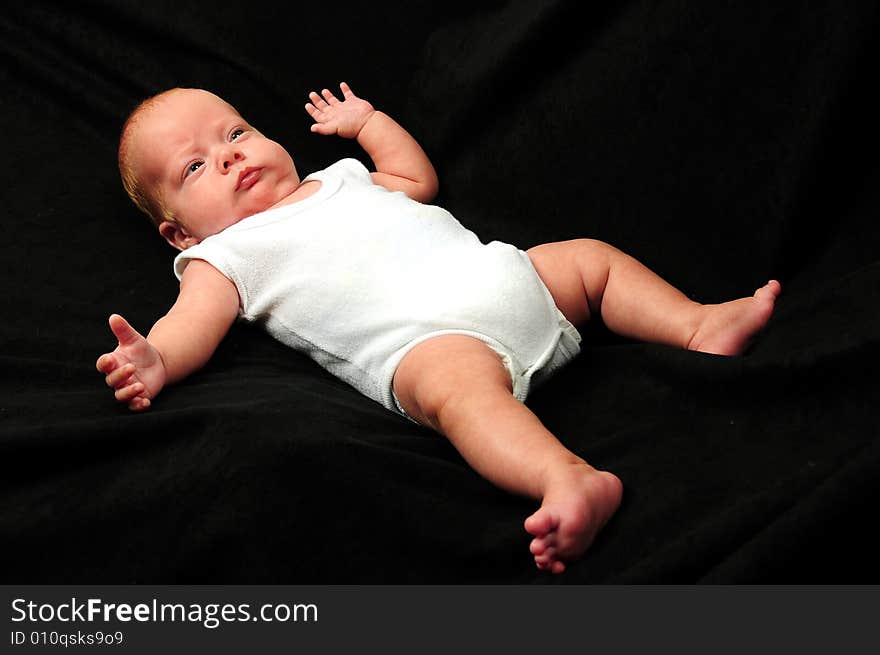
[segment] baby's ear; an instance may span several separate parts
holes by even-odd
[[[159,232],[172,247],[182,251],[190,247],[199,243],[198,239],[189,234],[183,226],[169,221],[163,221],[159,226]]]

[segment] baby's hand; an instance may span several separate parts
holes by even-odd
[[[323,97],[314,91],[309,94],[310,102],[305,105],[305,109],[316,122],[311,127],[311,131],[326,135],[336,134],[346,138],[355,138],[375,111],[372,105],[367,101],[357,97],[346,83],[339,84],[345,99],[341,102],[327,89],[322,90]]]
[[[115,396],[118,401],[126,403],[131,410],[140,411],[149,408],[151,398],[155,397],[165,384],[166,374],[164,363],[158,351],[141,335],[131,327],[125,319],[115,314],[109,318],[110,327],[119,342],[117,348],[111,353],[107,353],[98,358],[96,365],[97,370],[106,375],[106,382],[108,386],[115,389]]]

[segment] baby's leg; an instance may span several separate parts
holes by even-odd
[[[715,305],[704,305],[694,302],[630,256],[603,242],[587,239],[546,244],[529,249],[528,254],[536,270],[551,293],[557,305],[569,321],[576,325],[598,314],[610,330],[626,337],[711,353],[733,355],[744,351],[770,318],[782,287],[774,280],[758,289],[753,296]]]
[[[402,361],[394,377],[394,390],[400,404],[411,417],[445,435],[473,468],[492,483],[510,492],[542,500],[541,508],[526,520],[525,529],[536,537],[530,546],[538,567],[558,573],[565,569],[565,562],[580,557],[619,506],[622,490],[620,480],[610,473],[598,471],[564,447],[541,423],[535,415],[512,395],[510,375],[497,354],[481,341],[467,336],[448,335],[429,339],[412,350]]]

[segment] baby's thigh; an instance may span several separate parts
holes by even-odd
[[[427,426],[439,429],[437,415],[444,405],[459,395],[472,396],[497,393],[513,394],[510,374],[497,353],[485,343],[473,337],[452,334],[433,337],[417,345],[404,356],[395,373],[393,380],[393,389],[399,403],[409,416]]]
[[[591,239],[575,239],[567,241],[549,243],[536,246],[526,251],[536,272],[550,292],[556,305],[569,322],[577,326],[589,320],[592,312],[598,309],[607,279],[614,248],[603,242]]]

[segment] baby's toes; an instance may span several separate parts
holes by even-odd
[[[534,555],[541,555],[551,548],[555,547],[556,543],[555,538],[555,533],[552,533],[546,537],[533,539],[529,548],[530,552]]]
[[[780,283],[776,280],[770,280],[766,285],[756,290],[754,297],[763,300],[775,300],[780,295],[781,289]]]
[[[559,523],[550,512],[542,507],[537,511],[525,520],[524,525],[526,531],[536,537],[544,537],[556,529]]]
[[[555,556],[556,555],[555,548],[548,548],[539,555],[535,555],[534,559],[537,566],[540,570],[546,570],[551,569],[552,565],[556,561]]]
[[[559,560],[555,560],[550,564],[550,569],[553,574],[560,574],[564,572],[566,568],[565,563]]]

